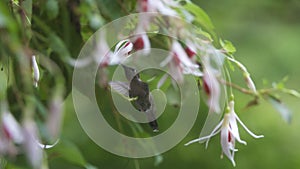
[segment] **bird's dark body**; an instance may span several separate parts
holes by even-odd
[[[130,83],[129,96],[131,98],[135,98],[137,99],[133,101],[134,104],[139,111],[145,111],[149,109],[151,105],[149,98],[149,88],[148,84],[142,81],[137,77],[139,76],[134,76]]]
[[[152,103],[151,103],[149,95],[149,85],[141,80],[138,73],[131,79],[130,83],[129,88],[129,97],[131,98],[135,98],[137,99],[133,101],[134,106],[140,111],[146,112],[147,114],[147,111],[152,111],[151,108],[151,104],[154,104]],[[148,123],[153,130],[154,131],[158,131],[158,124],[156,120],[156,119],[153,120]],[[149,113],[155,113],[153,112],[148,112]]]
[[[126,78],[129,82],[129,83],[117,81],[115,82],[110,82],[110,86],[116,91],[125,96],[131,98],[130,100],[137,110],[141,111],[141,112],[145,113],[148,119],[150,127],[152,128],[154,132],[158,132],[158,124],[156,120],[155,114],[156,112],[156,108],[154,104],[153,96],[150,93],[149,89],[149,85],[141,80],[139,75],[135,69],[124,65],[121,66],[123,67],[125,72]]]

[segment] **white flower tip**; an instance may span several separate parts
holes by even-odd
[[[187,146],[193,143],[200,141],[200,139],[196,139],[192,140],[185,144],[183,145]]]
[[[36,89],[38,86],[38,82],[35,81],[34,84],[33,84]]]
[[[247,145],[247,142],[242,140],[239,140],[240,143],[246,145]]]
[[[59,139],[57,139],[54,143],[49,145],[50,144],[43,144],[41,143],[37,140],[36,140],[39,147],[43,149],[48,149],[52,148],[58,144],[59,143]]]
[[[263,135],[259,135],[254,138],[263,138],[265,136]]]
[[[233,158],[231,161],[234,167],[236,167],[236,164]]]

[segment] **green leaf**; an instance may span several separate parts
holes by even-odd
[[[48,154],[54,154],[70,163],[83,167],[84,167],[87,169],[95,169],[95,167],[87,163],[80,151],[74,143],[64,140],[63,142],[62,140],[53,148],[48,150]],[[50,156],[52,155],[48,155]]]
[[[211,36],[213,40],[215,40],[216,43],[218,43],[218,41],[216,33],[214,31],[214,26],[211,20],[204,10],[198,6],[189,1],[184,1],[183,8],[190,13],[195,16],[193,23],[197,25],[200,25],[203,29],[203,30],[208,32]],[[215,44],[218,45],[220,44]]]
[[[280,114],[285,121],[290,124],[292,119],[292,112],[287,108],[285,104],[284,104],[278,99],[272,96],[270,96],[268,100],[269,100],[269,101],[273,106]]]
[[[210,18],[209,17],[203,9],[196,5],[191,2],[186,2],[183,7],[189,12],[193,14],[195,17],[195,21],[199,23],[207,29],[207,30],[212,31],[213,31],[214,27],[212,23]]]
[[[235,53],[236,52],[236,48],[234,46],[230,41],[224,40],[224,42],[221,38],[220,40],[220,43],[223,49],[226,50],[227,53],[231,55]]]
[[[32,0],[25,0],[22,2],[22,6],[26,13],[26,19],[27,19],[29,23],[31,23],[32,9]]]
[[[298,98],[300,98],[300,93],[298,91],[290,89],[282,89],[283,91],[284,92]]]
[[[0,101],[5,99],[6,98],[7,84],[8,82],[7,73],[6,73],[4,65],[0,62]]]
[[[48,19],[53,19],[57,17],[59,13],[59,5],[57,0],[48,0],[46,4],[47,16],[50,18]]]
[[[49,47],[54,51],[58,53],[62,58],[63,59],[69,58],[71,57],[69,51],[66,46],[64,42],[61,39],[61,38],[56,35],[57,34],[51,33],[49,36],[49,45],[50,45]]]
[[[167,89],[166,94],[168,104],[176,106],[179,106],[180,104],[180,95],[179,90],[175,90],[173,86],[172,85]]]

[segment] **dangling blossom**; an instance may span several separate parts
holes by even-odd
[[[164,15],[169,15],[173,16],[177,15],[177,12],[170,7],[175,7],[179,5],[174,1],[170,0],[138,0],[138,12],[158,12]]]
[[[230,57],[226,57],[228,60],[236,64],[240,69],[241,70],[243,71],[243,75],[246,82],[247,87],[254,93],[257,93],[256,87],[253,81],[250,76],[250,74],[247,69],[243,64],[236,60]]]
[[[33,55],[31,59],[32,68],[33,72],[33,82],[35,87],[38,87],[39,77],[40,79],[40,74],[38,66],[36,59],[37,58]]]
[[[180,43],[174,40],[171,48],[170,54],[165,60],[161,62],[160,66],[163,67],[167,65],[169,66],[170,72],[173,78],[178,81],[181,82],[183,82],[183,74],[191,74],[195,76],[202,76],[202,72],[199,69],[199,65],[196,64],[192,62],[192,61],[187,54],[183,48]],[[159,82],[162,83],[164,82]]]
[[[24,139],[21,131],[22,131],[20,126],[19,124],[14,117],[10,112],[3,112],[2,115],[2,127],[7,138],[13,140],[14,142],[19,144],[23,142]]]
[[[217,79],[220,73],[220,71],[213,67],[211,62],[211,58],[208,56],[203,56],[202,58],[202,62],[204,67],[203,82],[203,88],[207,96],[208,97],[206,102],[211,112],[220,113],[221,110],[220,105],[221,87],[219,82],[218,79]]]
[[[101,67],[105,67],[109,65],[114,65],[122,63],[129,55],[133,48],[133,44],[128,40],[123,40],[117,43],[117,44],[115,47],[114,52],[111,52],[111,51],[107,44],[104,34],[103,33],[98,43],[95,54],[94,55],[97,62],[100,66]]]
[[[228,108],[229,112],[225,114],[223,119],[220,122],[213,130],[210,135],[199,138],[191,141],[185,144],[185,146],[192,144],[192,143],[206,141],[206,148],[208,147],[208,143],[211,138],[212,137],[220,133],[221,135],[221,141],[222,153],[224,153],[231,161],[234,166],[236,165],[235,161],[234,160],[234,155],[236,151],[238,151],[235,147],[235,143],[236,139],[239,143],[246,145],[245,141],[241,140],[238,129],[237,122],[238,121],[241,125],[252,137],[257,138],[261,138],[265,136],[261,135],[256,135],[249,130],[239,118],[235,112],[234,109],[234,101],[230,101],[229,104]]]
[[[18,152],[17,148],[16,148],[15,144],[19,144],[23,143],[24,139],[23,135],[22,130],[19,124],[12,114],[5,108],[6,106],[2,103],[1,102],[2,109],[1,114],[0,143],[0,154],[4,155],[7,154],[11,155],[12,156],[16,155]]]
[[[150,52],[151,45],[150,42],[148,35],[145,33],[142,34],[137,36],[132,39],[133,47],[133,49],[137,51],[139,50],[143,50],[143,54],[146,55],[148,55]]]
[[[118,42],[112,55],[110,58],[109,66],[110,65],[114,65],[122,63],[129,55],[133,48],[133,44],[127,39],[125,40],[121,40],[123,41]]]

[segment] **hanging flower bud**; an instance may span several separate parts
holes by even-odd
[[[38,87],[39,77],[40,79],[40,74],[38,66],[36,59],[37,58],[33,55],[31,60],[33,73],[33,78],[34,86],[37,87]]]
[[[254,83],[252,79],[251,78],[249,73],[245,73],[244,76],[247,86],[252,92],[257,93],[257,91]]]
[[[9,140],[13,140],[14,142],[19,144],[23,142],[24,138],[23,137],[22,130],[19,124],[10,112],[3,112],[2,115],[1,119],[2,121],[2,127],[5,135]]]

